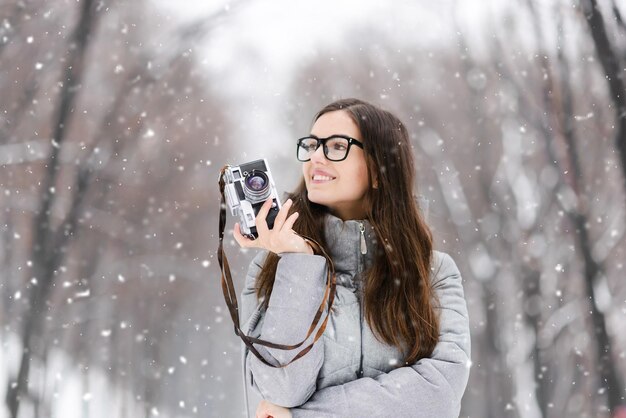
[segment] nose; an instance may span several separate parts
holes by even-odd
[[[323,144],[320,143],[318,147],[315,151],[311,156],[310,158],[311,162],[320,163],[325,163],[326,159],[323,150]]]

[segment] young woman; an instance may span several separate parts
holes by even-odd
[[[327,260],[314,252],[302,235],[310,237],[322,245],[334,263],[337,281],[334,304],[324,333],[307,354],[284,367],[272,368],[244,349],[244,378],[247,408],[255,417],[438,417],[458,417],[461,399],[468,380],[470,363],[470,338],[467,310],[459,271],[450,256],[433,250],[431,234],[414,199],[415,166],[406,127],[393,115],[361,100],[345,99],[329,104],[317,114],[309,136],[297,140],[297,155],[302,164],[303,180],[280,210],[272,229],[268,229],[265,218],[270,208],[268,200],[256,217],[258,239],[251,240],[241,235],[236,223],[233,235],[241,247],[262,249],[250,266],[242,296],[241,329],[249,335],[285,345],[296,344],[304,339],[323,298],[326,282]],[[299,350],[288,351],[258,346],[258,351],[273,365],[287,365]]]

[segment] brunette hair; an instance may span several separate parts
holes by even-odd
[[[357,125],[362,136],[366,158],[370,185],[377,183],[376,188],[370,186],[364,197],[367,209],[367,218],[374,230],[378,241],[378,252],[372,267],[365,272],[364,301],[365,316],[370,327],[380,340],[399,349],[404,355],[405,364],[410,364],[431,354],[438,340],[439,324],[435,309],[436,297],[429,280],[432,260],[432,235],[413,196],[415,181],[415,166],[407,131],[403,123],[391,113],[358,99],[341,99],[326,106],[314,117],[314,122],[325,113],[342,110],[348,113]],[[291,211],[299,211],[299,216],[294,225],[294,231],[312,238],[326,248],[324,230],[327,207],[311,202],[308,198],[304,177],[297,188],[289,196],[293,201]],[[257,279],[257,298],[269,302],[279,257],[270,252]]]

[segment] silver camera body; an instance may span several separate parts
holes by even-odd
[[[269,166],[266,159],[262,159],[235,166],[228,166],[224,172],[225,194],[226,202],[233,216],[239,217],[241,234],[255,240],[258,236],[255,218],[264,202],[271,198],[273,202],[266,219],[269,229],[272,229],[276,215],[280,209],[281,205]]]

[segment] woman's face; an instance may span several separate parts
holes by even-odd
[[[322,145],[317,149],[309,161],[303,163],[302,168],[309,200],[315,203],[326,206],[335,215],[344,220],[351,219],[363,219],[366,214],[366,210],[363,199],[369,187],[368,171],[364,151],[356,145],[352,145],[345,160],[336,162],[328,160],[324,155]],[[363,142],[359,129],[348,113],[342,110],[324,113],[314,124],[310,133],[320,138],[325,138],[337,134],[346,135]]]

